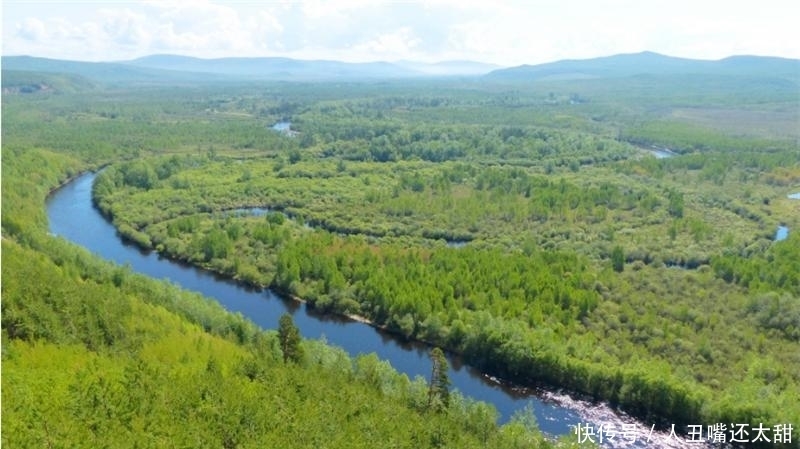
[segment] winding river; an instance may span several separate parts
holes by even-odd
[[[91,204],[91,187],[96,174],[89,173],[75,179],[56,191],[47,200],[47,211],[51,233],[80,245],[104,258],[120,264],[128,264],[133,270],[158,279],[166,279],[186,289],[196,291],[219,302],[230,311],[240,313],[263,328],[276,328],[280,315],[290,311],[304,338],[323,338],[330,343],[340,347],[352,355],[375,353],[383,360],[388,360],[394,368],[412,378],[429,375],[430,365],[427,345],[409,342],[365,324],[340,317],[316,313],[302,304],[281,298],[269,290],[254,290],[204,270],[167,259],[154,252],[146,252],[121,240],[115,229]],[[613,425],[620,433],[613,443],[604,442],[603,447],[678,448],[686,444],[669,438],[665,433],[651,432],[651,424],[637,422],[633,418],[613,412],[607,406],[573,399],[566,395],[508,385],[482,373],[463,363],[458,357],[450,356],[450,377],[454,388],[472,398],[493,404],[500,413],[502,422],[508,421],[514,413],[530,404],[542,431],[550,435],[571,435],[576,424],[588,424],[597,430],[600,425]],[[622,425],[635,426],[636,442],[621,437]]]

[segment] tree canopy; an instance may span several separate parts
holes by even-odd
[[[284,362],[291,362],[298,363],[302,361],[303,357],[303,349],[301,345],[301,339],[299,330],[296,326],[290,314],[286,313],[281,316],[279,320],[278,331],[278,338]]]

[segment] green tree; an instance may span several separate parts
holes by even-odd
[[[207,234],[202,240],[202,250],[205,261],[210,261],[215,258],[224,258],[228,256],[228,254],[232,253],[233,245],[227,233],[219,229],[214,229]]]
[[[683,217],[684,211],[684,196],[682,193],[675,191],[670,191],[668,194],[669,205],[668,206],[668,210],[671,216],[678,218]]]
[[[158,179],[157,173],[147,162],[138,161],[124,167],[124,182],[128,185],[148,190],[154,186]]]
[[[300,344],[301,340],[299,330],[295,324],[290,314],[286,313],[281,316],[279,323],[278,333],[281,350],[283,354],[284,362],[291,361],[297,363],[301,361],[303,357],[303,350]]]
[[[293,150],[289,153],[289,160],[290,164],[294,164],[298,163],[302,159],[302,155],[297,149]]]
[[[429,388],[428,409],[440,410],[449,407],[450,383],[448,373],[449,365],[443,352],[440,348],[436,347],[430,353],[432,364],[432,373]]]
[[[611,256],[612,264],[614,271],[618,272],[622,272],[624,269],[624,265],[625,259],[623,250],[620,245],[616,245],[612,250]]]

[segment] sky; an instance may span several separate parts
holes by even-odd
[[[23,55],[87,61],[121,61],[153,54],[177,54],[204,58],[274,56],[355,62],[410,60],[424,62],[470,60],[509,66],[646,51],[699,59],[720,59],[731,55],[750,54],[800,58],[800,2],[780,0],[571,0],[421,0],[403,1],[335,0],[274,1],[237,0],[46,1],[2,1],[2,55]]]

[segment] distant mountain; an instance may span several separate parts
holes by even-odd
[[[3,56],[1,63],[4,72],[8,70],[12,71],[53,73],[75,75],[92,81],[110,84],[120,83],[151,84],[180,83],[203,80],[209,80],[208,75],[200,75],[186,72],[180,74],[173,72],[110,62],[91,62],[62,60],[25,56]]]
[[[174,71],[215,74],[250,78],[289,79],[374,78],[391,78],[419,76],[420,73],[386,62],[355,63],[321,60],[301,60],[278,57],[250,58],[229,58],[205,59],[174,55],[153,55],[129,61],[124,61],[119,63],[131,66]]]
[[[446,61],[435,63],[423,63],[411,61],[398,61],[393,64],[422,74],[444,76],[452,75],[453,76],[467,76],[484,75],[500,68],[500,66],[472,61]]]
[[[697,60],[671,57],[649,52],[626,54],[583,60],[565,60],[546,64],[499,69],[492,65],[469,61],[449,61],[438,63],[422,63],[410,61],[356,63],[322,60],[301,60],[277,57],[205,59],[174,55],[153,55],[128,61],[106,62],[81,62],[22,56],[2,57],[2,70],[54,73],[76,75],[92,82],[108,84],[168,85],[249,80],[278,80],[301,81],[402,79],[439,76],[480,76],[491,81],[514,81],[619,78],[641,75],[744,75],[786,80],[796,83],[800,76],[800,60],[753,56],[736,56],[716,61]]]
[[[565,60],[537,65],[528,65],[496,70],[486,75],[487,79],[512,81],[525,80],[552,80],[625,77],[641,75],[711,74],[716,75],[737,75],[783,77],[797,79],[800,75],[800,60],[757,56],[736,56],[716,61],[698,60],[673,57],[651,52],[633,53],[581,60]]]
[[[498,67],[469,61],[450,61],[433,64],[405,61],[397,63],[382,62],[352,63],[324,60],[300,60],[282,57],[205,59],[175,55],[162,54],[147,56],[133,60],[110,62],[81,62],[22,56],[2,57],[2,65],[4,69],[23,71],[75,74],[92,80],[104,82],[172,83],[235,80],[281,80],[298,81],[392,79],[439,76],[472,76],[485,74]]]

